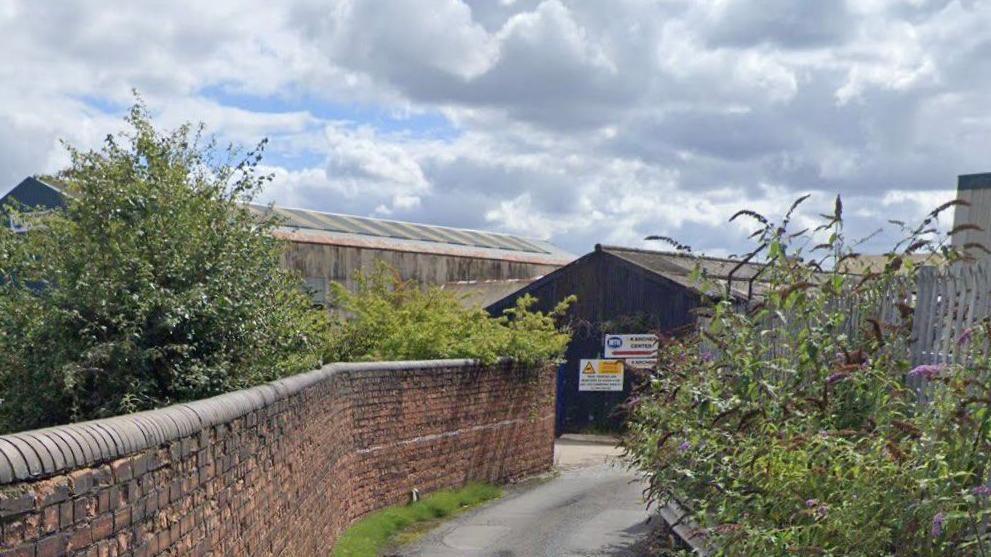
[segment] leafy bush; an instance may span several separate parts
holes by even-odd
[[[71,166],[56,178],[70,195],[65,211],[14,215],[32,226],[24,235],[0,229],[0,427],[6,430],[35,427],[156,407],[179,401],[201,398],[267,381],[317,365],[326,317],[312,309],[297,277],[279,267],[281,247],[269,232],[271,223],[257,221],[244,206],[268,179],[255,173],[261,149],[241,157],[233,148],[221,153],[202,139],[202,129],[186,125],[166,134],[156,131],[140,102],[129,113],[130,132],[109,138],[101,151],[83,152],[70,148]]]
[[[974,347],[968,365],[910,367],[912,285],[916,269],[908,255],[920,249],[937,249],[952,260],[955,256],[930,227],[946,205],[933,212],[919,228],[912,230],[881,272],[861,277],[838,272],[852,251],[843,234],[841,205],[838,198],[835,215],[811,233],[791,233],[787,219],[779,226],[752,212],[740,213],[760,220],[758,253],[766,254],[766,291],[760,303],[745,311],[729,299],[713,303],[703,335],[664,346],[660,369],[630,402],[631,416],[625,443],[629,459],[650,477],[649,495],[655,503],[675,499],[689,507],[704,536],[725,555],[988,555],[989,486],[991,450],[991,361],[986,353],[987,326],[958,340]],[[930,380],[927,388],[918,391],[908,385],[922,378]]]
[[[359,275],[355,292],[349,292],[339,285],[335,285],[338,311],[328,338],[325,354],[326,361],[442,359],[447,358],[473,358],[489,364],[504,356],[524,365],[560,359],[570,340],[570,332],[557,326],[556,320],[563,315],[574,299],[569,297],[549,313],[533,312],[529,309],[536,300],[528,295],[520,298],[515,306],[502,316],[492,317],[481,308],[464,308],[454,293],[435,287],[425,288],[408,281],[403,281],[386,266],[380,266],[374,273]]]

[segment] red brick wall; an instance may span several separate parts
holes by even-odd
[[[0,554],[39,557],[58,555],[326,555],[339,534],[359,517],[381,507],[407,501],[412,487],[424,493],[474,480],[503,482],[550,469],[553,456],[554,370],[514,370],[506,366],[480,367],[461,361],[376,364],[339,364],[257,388],[140,414],[0,437]]]

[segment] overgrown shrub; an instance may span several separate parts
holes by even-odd
[[[223,393],[317,366],[326,322],[322,312],[312,310],[298,278],[279,267],[281,245],[269,232],[271,223],[261,222],[244,207],[268,179],[256,172],[261,150],[241,156],[234,150],[220,151],[202,137],[202,129],[184,125],[169,133],[157,132],[140,102],[128,115],[129,132],[108,139],[101,151],[83,152],[70,148],[71,166],[56,177],[70,195],[65,211],[17,215],[31,227],[21,235],[3,227],[0,231],[0,426],[7,431],[130,412]]]
[[[481,308],[465,308],[454,293],[435,287],[423,287],[412,282],[400,280],[395,272],[383,265],[373,273],[358,275],[356,291],[350,292],[335,284],[337,310],[325,350],[326,361],[443,359],[448,358],[472,358],[490,364],[505,356],[525,365],[557,360],[562,356],[570,339],[570,332],[556,323],[574,300],[570,297],[549,313],[529,311],[536,299],[528,295],[520,298],[515,307],[506,311],[505,315],[492,317]]]
[[[788,220],[779,226],[754,213],[741,212],[760,221],[757,253],[766,257],[766,291],[760,302],[744,311],[729,299],[713,304],[702,336],[664,346],[660,369],[630,402],[631,414],[625,445],[630,461],[649,476],[649,495],[654,503],[677,499],[690,509],[703,537],[724,555],[988,555],[989,480],[991,448],[991,361],[986,354],[987,326],[967,333],[958,342],[972,346],[972,361],[964,365],[910,367],[912,291],[916,269],[907,254],[934,248],[952,260],[955,256],[931,226],[945,206],[934,211],[919,228],[912,230],[881,272],[864,276],[845,275],[838,270],[852,252],[844,237],[839,199],[834,216],[813,232],[792,232]],[[929,378],[929,386],[920,392],[908,385]]]

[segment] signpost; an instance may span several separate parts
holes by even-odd
[[[656,366],[659,342],[657,336],[653,334],[626,334],[622,335],[616,334],[606,334],[604,352],[606,358],[624,359],[627,366],[631,368],[648,369]]]
[[[620,360],[588,359],[581,359],[579,369],[579,391],[622,391],[624,379],[624,362]]]
[[[656,368],[657,364],[657,358],[636,358],[634,359],[626,359],[625,363],[627,367],[635,369],[652,369]]]

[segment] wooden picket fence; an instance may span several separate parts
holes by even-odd
[[[914,365],[960,363],[970,349],[958,342],[967,330],[978,326],[991,315],[991,261],[984,260],[975,263],[957,264],[943,271],[929,266],[921,269],[918,275],[913,326],[912,360]]]
[[[947,268],[925,267],[919,270],[915,284],[896,282],[875,300],[852,299],[842,302],[846,306],[838,309],[849,315],[843,330],[852,338],[867,325],[867,320],[874,318],[887,325],[895,326],[903,322],[898,306],[914,308],[910,348],[912,365],[958,363],[970,351],[958,342],[968,329],[980,326],[984,321],[991,318],[991,258],[979,262],[955,264]],[[801,316],[788,316],[783,323],[780,316],[772,316],[767,329],[782,328],[795,329],[805,325]],[[768,346],[768,357],[776,357],[784,354],[784,349],[780,353],[772,346]],[[703,339],[703,349],[715,351],[715,347]],[[767,341],[774,344],[773,334]]]

